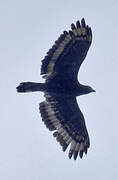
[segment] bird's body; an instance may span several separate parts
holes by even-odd
[[[88,133],[86,127],[84,118],[77,104],[76,97],[81,95],[90,93],[95,91],[89,86],[81,85],[77,79],[78,72],[82,63],[85,58],[91,43],[92,39],[92,34],[91,30],[85,23],[84,19],[82,19],[81,22],[77,21],[76,26],[73,23],[71,26],[72,31],[65,31],[59,38],[48,52],[44,59],[42,60],[41,73],[46,80],[45,83],[41,83],[27,82],[22,83],[17,87],[17,91],[20,92],[43,91],[46,101],[42,102],[39,107],[42,119],[47,127],[50,131],[55,131],[53,135],[61,145],[64,152],[67,148],[70,143],[71,144],[69,154],[69,158],[74,157],[75,160],[79,154],[82,159],[83,153],[86,154],[90,144]]]

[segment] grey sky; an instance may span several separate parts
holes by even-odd
[[[0,179],[5,180],[54,180],[66,179],[70,180],[75,179],[87,179],[95,180],[102,179],[106,180],[117,179],[117,175],[118,159],[117,155],[118,149],[118,123],[117,119],[118,103],[118,87],[117,83],[118,75],[118,41],[118,0],[101,0],[97,1],[93,0],[86,1],[74,0],[49,0],[40,1],[36,0],[25,0],[15,1],[0,0],[0,80],[1,84],[0,103],[1,114],[0,129]],[[64,154],[59,145],[48,130],[43,124],[38,109],[39,103],[44,100],[42,93],[17,94],[15,89],[18,84],[23,81],[36,81],[43,82],[39,73],[41,62],[47,51],[53,44],[63,30],[69,30],[71,23],[81,19],[83,16],[87,23],[92,27],[93,33],[93,42],[86,59],[82,65],[79,76],[81,83],[91,85],[96,91],[96,93],[84,96],[78,98],[78,103],[85,117],[88,131],[90,136],[91,146],[86,157],[85,155],[81,161],[78,157],[77,162],[68,159],[68,151]]]

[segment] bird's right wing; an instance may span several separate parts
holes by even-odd
[[[76,97],[60,97],[54,96],[48,93],[45,93],[46,101],[40,103],[40,111],[42,118],[42,119],[47,127],[50,131],[55,131],[53,135],[55,137],[62,147],[64,152],[66,150],[69,144],[70,144],[69,157],[70,158],[73,156],[76,161],[76,159],[79,153],[80,158],[82,158],[83,154],[83,153],[87,154],[87,151],[90,145],[90,143],[88,133],[86,128],[85,121],[83,115],[78,106],[76,99]]]
[[[47,54],[43,60],[42,59],[41,74],[45,76],[43,77],[47,80],[51,79],[56,76],[58,76],[58,78],[76,79],[80,67],[83,61],[86,56],[88,50],[91,44],[92,40],[92,33],[91,28],[87,25],[86,24],[84,19],[82,19],[80,24],[79,20],[78,22],[77,20],[76,25],[72,24],[71,25],[71,31],[68,32],[66,31],[62,34],[52,47],[47,53]]]

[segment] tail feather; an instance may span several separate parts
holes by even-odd
[[[46,90],[45,89],[45,84],[41,83],[27,82],[24,82],[20,83],[20,84],[17,88],[16,86],[17,92],[18,92],[22,93],[27,92],[42,91]]]

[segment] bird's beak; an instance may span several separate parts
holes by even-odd
[[[92,92],[96,92],[93,88],[92,91]]]

